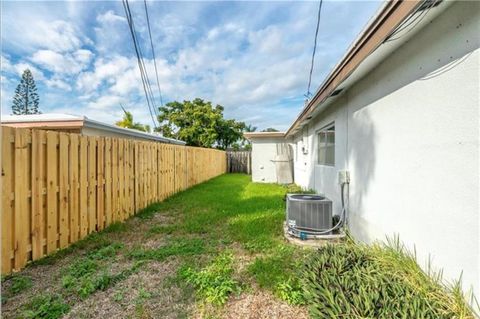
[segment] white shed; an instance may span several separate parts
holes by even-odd
[[[285,132],[248,132],[243,135],[252,142],[252,179],[254,182],[275,183],[287,184],[293,182],[292,155],[289,144],[285,142]]]

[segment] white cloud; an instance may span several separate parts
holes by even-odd
[[[106,23],[123,22],[121,23],[126,22],[126,19],[123,17],[115,14],[113,10],[109,10],[103,14],[99,14],[97,17],[97,21],[100,23]]]
[[[78,77],[77,84],[77,88],[85,94],[91,93],[95,90],[98,89],[101,84],[105,82],[112,84],[116,82],[117,78],[124,74],[134,67],[135,67],[135,63],[133,59],[129,59],[123,56],[116,56],[110,59],[100,58],[95,62],[93,71],[84,72]],[[135,85],[139,82],[133,82],[129,85]]]
[[[51,80],[46,80],[45,83],[48,87],[57,88],[66,91],[71,91],[72,89],[70,85],[66,82],[60,79],[49,79]]]
[[[120,103],[125,103],[125,98],[119,96],[111,95],[104,95],[95,100],[88,103],[87,106],[88,107],[92,109],[106,110],[115,107],[119,107]]]
[[[13,76],[18,77],[18,81],[23,73],[25,69],[29,69],[32,73],[35,80],[44,80],[45,78],[43,72],[31,64],[27,62],[23,62],[23,61],[16,63],[11,62],[9,58],[3,55],[1,55],[0,65],[3,73]]]
[[[66,52],[73,51],[80,48],[83,44],[92,42],[87,37],[83,36],[81,32],[77,30],[73,24],[63,20],[55,20],[53,21],[43,20],[37,16],[33,17],[25,17],[30,20],[26,21],[19,18],[23,23],[19,24],[12,22],[6,27],[9,34],[16,35],[7,38],[9,44],[16,46],[21,50],[35,50],[39,49],[52,50],[58,52]],[[10,16],[6,19],[16,19]]]
[[[90,62],[93,56],[93,52],[83,49],[75,51],[72,54],[68,53],[61,54],[57,52],[50,50],[39,50],[34,53],[30,59],[30,60],[44,68],[50,71],[60,74],[72,74],[77,73],[86,68]]]

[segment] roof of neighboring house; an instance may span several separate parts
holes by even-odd
[[[6,125],[18,127],[31,128],[56,129],[71,129],[92,128],[114,133],[130,136],[136,138],[146,139],[166,143],[173,144],[186,145],[184,141],[164,137],[156,134],[152,134],[132,129],[124,128],[90,119],[85,116],[79,116],[67,114],[49,113],[43,113],[45,114],[21,115],[2,115],[1,119],[1,123]]]
[[[253,138],[276,138],[285,137],[285,132],[246,132],[243,134],[245,138],[249,139],[249,140]]]
[[[290,136],[296,133],[316,115],[324,109],[341,94],[343,90],[352,85],[370,71],[392,52],[401,45],[407,41],[420,29],[446,8],[453,1],[433,0],[411,0],[407,1],[386,1],[349,48],[341,60],[333,69],[287,131],[286,136]],[[394,42],[388,39],[395,33]]]

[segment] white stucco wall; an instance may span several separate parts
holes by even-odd
[[[284,144],[285,140],[282,138],[252,138],[252,181],[255,182],[274,183],[277,182],[276,170],[274,160],[277,153],[278,148],[280,144]]]
[[[397,234],[411,249],[415,246],[420,265],[425,266],[429,257],[437,269],[442,268],[448,280],[458,278],[462,272],[465,291],[471,287],[480,296],[480,274],[479,127],[480,123],[479,76],[479,56],[480,2],[466,1],[455,3],[381,63],[369,74],[357,83],[292,140],[294,144],[301,139],[306,140],[309,146],[309,153],[295,161],[295,182],[307,188],[314,188],[334,201],[334,209],[338,214],[340,207],[339,189],[337,181],[338,170],[348,168],[351,174],[349,217],[350,229],[357,239],[368,242]],[[335,121],[336,138],[335,167],[316,165],[316,130]]]

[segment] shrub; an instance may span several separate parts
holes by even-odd
[[[350,241],[342,244],[329,244],[319,249],[317,254],[308,260],[303,277],[303,282],[306,290],[305,295],[309,304],[312,317],[317,318],[429,318],[433,319],[474,318],[472,314],[462,297],[459,298],[459,290],[455,291],[441,285],[440,276],[430,276],[419,268],[414,257],[398,244],[365,246]]]

